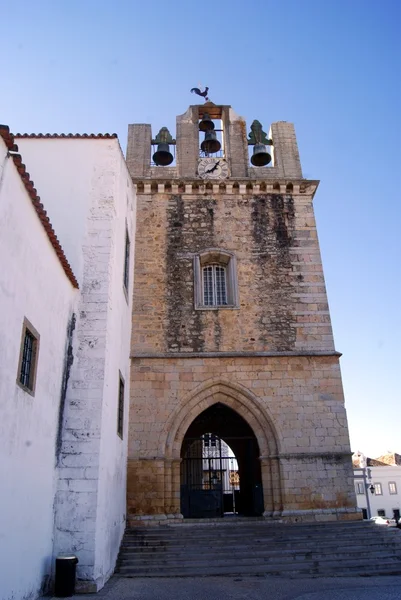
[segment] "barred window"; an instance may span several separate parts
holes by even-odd
[[[17,382],[19,386],[32,395],[34,395],[36,380],[36,373],[37,367],[40,336],[36,330],[25,317],[23,324],[18,371]]]
[[[205,434],[203,437],[204,443],[204,447],[216,447],[216,435],[214,434]]]
[[[236,268],[235,256],[231,253],[223,250],[215,249],[209,249],[194,257],[195,291],[195,308],[200,309],[215,308],[238,308],[238,292]]]
[[[222,306],[227,305],[226,269],[222,266],[214,264],[203,267],[203,304],[206,306]]]

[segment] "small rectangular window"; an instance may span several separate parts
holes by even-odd
[[[397,489],[396,482],[389,482],[389,492],[392,496],[393,495],[397,494]]]
[[[382,495],[382,487],[381,483],[375,483],[374,486],[374,491],[375,495]]]
[[[236,263],[235,256],[230,252],[220,249],[208,249],[194,257],[194,291],[195,309],[208,309],[239,308]]]
[[[215,282],[216,290],[216,295],[217,305],[227,305],[226,281],[226,271],[225,267],[223,267],[216,265],[215,268],[215,272],[216,284]]]
[[[117,431],[118,435],[123,438],[124,411],[124,381],[120,372],[119,380],[119,384],[118,407],[118,412]]]
[[[378,509],[377,513],[379,517],[380,516],[383,517],[387,516],[385,514],[385,510],[383,509]]]
[[[357,482],[356,487],[356,493],[359,495],[363,495],[364,493],[364,484],[361,482]]]
[[[23,324],[18,371],[17,382],[19,386],[32,395],[34,395],[36,382],[36,376],[38,357],[40,336],[36,330],[25,317]]]
[[[130,247],[130,241],[129,237],[128,230],[126,230],[125,245],[124,267],[124,286],[127,291],[128,291],[129,279],[129,269]]]
[[[218,265],[209,265],[204,267],[203,268],[203,302],[205,306],[223,306],[227,305],[226,267]]]

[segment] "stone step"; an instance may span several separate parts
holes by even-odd
[[[274,524],[263,522],[241,525],[231,522],[224,526],[196,525],[185,529],[180,526],[141,528],[136,530],[128,529],[124,537],[116,569],[121,576],[134,577],[198,576],[231,575],[281,575],[285,576],[300,575],[366,575],[386,573],[401,574],[401,531],[382,527],[369,523],[301,524]]]
[[[256,522],[250,522],[246,521],[238,522],[234,520],[224,520],[220,519],[220,522],[210,522],[206,519],[200,522],[188,524],[187,519],[179,523],[171,523],[167,525],[132,526],[127,528],[127,532],[131,531],[138,532],[153,532],[162,531],[166,532],[170,531],[179,531],[183,535],[187,534],[191,536],[191,530],[196,529],[196,531],[227,530],[254,530],[265,529],[280,530],[291,529],[296,530],[311,529],[315,530],[324,529],[332,529],[339,530],[343,529],[384,528],[388,526],[380,526],[368,521],[321,522],[307,523],[285,523],[278,521],[260,520]]]
[[[326,556],[340,556],[361,555],[367,550],[363,547],[345,548],[338,551],[338,547],[326,547],[317,549],[296,549],[292,548],[280,549],[259,549],[255,550],[250,547],[245,549],[236,548],[230,550],[230,557],[237,559],[249,556],[249,552],[254,557],[259,557],[294,556],[298,557],[303,556],[313,557]],[[181,552],[178,550],[174,552],[168,550],[153,552],[122,552],[120,562],[129,561],[153,561],[166,559],[178,562],[199,559],[199,552],[195,548],[187,552]],[[377,558],[382,555],[388,554],[392,555],[397,548],[393,546],[385,546],[377,545],[374,547],[369,548],[369,555]],[[223,554],[210,547],[207,552],[208,560],[219,559]]]
[[[274,565],[278,565],[283,569],[285,566],[303,563],[308,564],[316,564],[329,566],[334,563],[340,565],[350,566],[355,564],[366,567],[371,564],[377,564],[379,560],[384,564],[397,563],[393,555],[383,552],[375,556],[370,559],[366,559],[360,562],[360,554],[356,555],[348,554],[343,555],[339,554],[334,554],[331,556],[324,556],[317,553],[313,556],[297,555],[299,556],[290,555],[286,557],[280,556],[260,556],[251,558],[244,556],[225,559],[214,557],[213,560],[201,560],[195,557],[185,561],[178,561],[168,558],[164,560],[161,558],[138,561],[132,560],[123,560],[117,564],[119,569],[131,568],[144,569],[148,568],[157,569],[169,568],[176,569],[178,565],[182,564],[184,568],[197,568],[201,574],[213,566],[220,566],[239,565],[243,568],[250,565],[269,566]],[[398,560],[398,566],[401,570],[401,564]]]
[[[147,551],[151,552],[164,551],[169,550],[173,552],[181,551],[188,552],[192,550],[205,552],[213,549],[219,552],[226,550],[228,545],[226,540],[220,540],[217,542],[214,540],[203,540],[199,543],[197,540],[181,542],[178,540],[165,541],[161,542],[154,541],[150,543],[130,542],[125,540],[121,547],[121,551],[132,552]],[[231,548],[244,550],[251,549],[261,549],[284,550],[288,548],[295,549],[315,549],[316,545],[316,540],[312,539],[306,540],[295,540],[288,537],[282,540],[258,539],[245,539],[237,540],[236,543],[229,542]],[[393,537],[374,537],[370,539],[356,538],[347,540],[347,546],[358,547],[363,551],[366,547],[389,545],[393,547],[401,547],[401,535],[399,540]],[[338,547],[338,538],[319,540],[319,548],[334,548]],[[341,543],[344,544],[345,540],[341,537]]]
[[[213,546],[220,547],[225,547],[228,545],[238,545],[249,546],[260,545],[283,546],[290,544],[299,546],[318,543],[321,544],[337,543],[340,536],[304,537],[297,537],[285,536],[273,538],[268,536],[262,537],[245,536],[240,538],[235,538],[229,537],[216,539],[212,538],[181,539],[177,538],[170,539],[166,538],[160,539],[155,538],[133,539],[125,538],[123,544],[122,548],[154,548],[167,546],[172,547],[178,546],[184,548],[195,546],[201,548]],[[342,543],[348,543],[366,545],[384,542],[401,542],[401,536],[399,533],[398,541],[396,536],[378,534],[370,536],[341,536]]]
[[[257,527],[232,526],[220,527],[196,527],[196,533],[197,537],[225,537],[230,536],[239,537],[252,534],[259,535],[281,535],[291,532],[291,536],[324,535],[338,535],[339,533],[360,534],[374,534],[385,530],[397,532],[397,528],[364,523],[360,525],[313,526],[266,525],[262,523]],[[178,526],[175,527],[172,526],[164,528],[150,527],[138,529],[127,529],[126,534],[127,537],[167,537],[170,539],[174,537],[187,538],[192,538],[194,534],[194,528],[189,529]]]
[[[377,560],[388,561],[392,560],[397,561],[401,564],[401,558],[394,555],[394,553],[386,549],[372,553],[367,556],[362,557],[360,552],[353,552],[350,548],[345,551],[339,551],[326,554],[317,551],[313,552],[298,553],[294,552],[285,554],[280,553],[256,555],[242,554],[235,555],[230,552],[228,556],[215,555],[211,556],[207,555],[201,556],[197,555],[182,557],[182,561],[177,561],[175,557],[168,554],[162,556],[148,557],[128,557],[122,556],[117,563],[122,567],[128,565],[136,566],[155,565],[175,565],[180,564],[184,566],[189,566],[192,564],[200,565],[204,567],[221,564],[251,564],[278,563],[282,564],[290,562],[330,562],[334,561],[338,563],[346,562],[348,564],[354,560],[358,563],[365,564],[370,561],[376,562]]]
[[[377,574],[384,574],[401,575],[401,563],[393,558],[384,564],[368,563],[364,560],[357,561],[334,561],[330,562],[310,561],[295,561],[291,563],[257,564],[219,564],[209,565],[206,572],[203,565],[196,564],[189,566],[164,567],[160,565],[156,567],[119,567],[116,572],[121,575],[132,577],[168,577],[225,576],[271,575],[278,576],[287,576],[303,574],[307,575],[332,576],[370,575]]]

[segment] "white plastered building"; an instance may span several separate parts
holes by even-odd
[[[0,599],[34,597],[47,590],[54,573],[54,559],[61,552],[74,552],[78,558],[78,591],[98,591],[112,574],[125,526],[126,496],[126,469],[129,392],[129,368],[136,202],[135,193],[116,135],[70,136],[12,136],[6,126],[0,126],[0,189],[0,424],[1,431],[0,476],[2,481],[0,539],[2,559],[0,566]]]
[[[401,465],[395,464],[385,464],[380,459],[372,459],[360,452],[356,452],[353,456],[355,488],[358,508],[362,510],[365,520],[374,516],[381,516],[391,519],[395,517],[399,519],[401,515]]]

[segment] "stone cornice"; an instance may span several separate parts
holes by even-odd
[[[140,353],[131,354],[130,359],[169,359],[184,358],[188,359],[205,358],[243,358],[266,357],[335,357],[339,358],[343,355],[336,351],[301,351],[269,352],[247,352],[234,351],[230,352],[184,352]]]
[[[314,196],[319,184],[319,180],[292,179],[283,179],[259,180],[246,178],[242,179],[230,179],[219,181],[206,181],[198,178],[190,179],[180,179],[172,177],[170,181],[166,176],[166,180],[162,180],[154,178],[132,178],[138,194],[152,194],[156,193],[169,194],[186,194],[190,195],[207,194],[241,194],[245,195],[262,194],[287,194],[293,196]]]

